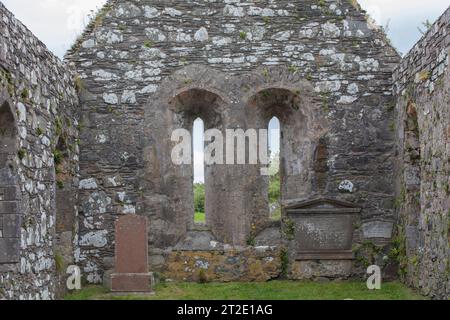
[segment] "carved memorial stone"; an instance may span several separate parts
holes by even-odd
[[[294,235],[295,255],[297,260],[309,260],[313,259],[336,260],[342,260],[353,259],[354,255],[352,251],[354,227],[358,213],[362,210],[350,203],[331,199],[318,199],[311,201],[302,201],[292,203],[285,207],[286,212],[289,218],[294,224]]]

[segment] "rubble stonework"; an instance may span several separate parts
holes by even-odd
[[[75,74],[69,71],[60,60],[50,53],[42,43],[0,3],[0,125],[2,130],[0,134],[1,151],[0,158],[4,155],[6,143],[13,147],[7,152],[8,159],[0,159],[0,221],[3,220],[3,227],[12,215],[11,200],[15,200],[15,211],[21,219],[9,224],[9,231],[17,234],[19,252],[18,263],[0,264],[0,299],[55,299],[58,285],[57,266],[72,255],[74,236],[72,232],[65,247],[71,252],[64,256],[57,251],[60,234],[56,232],[56,224],[61,223],[56,208],[57,189],[62,187],[62,182],[57,179],[54,157],[57,149],[60,154],[61,162],[68,162],[69,172],[63,171],[68,177],[64,187],[70,188],[73,182],[72,175],[76,175],[79,148],[75,141],[77,134],[77,116],[78,99],[74,84]],[[13,126],[13,134],[3,130]],[[74,203],[70,213],[74,216],[76,212]],[[6,249],[0,245],[1,251]],[[9,144],[6,139],[11,139]]]
[[[107,285],[115,268],[115,221],[128,214],[147,217],[149,267],[156,277],[193,281],[265,281],[282,277],[293,279],[345,279],[365,276],[367,265],[381,265],[385,279],[397,278],[397,267],[405,281],[433,298],[448,298],[449,128],[448,94],[449,9],[402,61],[384,34],[353,1],[335,0],[260,1],[178,0],[109,0],[66,56],[64,64],[55,57],[0,3],[0,126],[0,248],[7,248],[0,253],[0,299],[54,299],[64,293],[64,275],[67,264],[78,264],[86,282]],[[207,129],[265,129],[274,115],[281,121],[281,188],[283,208],[282,221],[270,221],[268,198],[268,177],[261,174],[261,165],[206,165],[206,226],[194,224],[193,165],[175,165],[171,159],[174,129],[192,129],[194,119],[201,117]],[[298,230],[311,232],[306,237]]]
[[[398,113],[397,127],[399,152],[399,182],[398,189],[399,223],[397,237],[398,252],[401,272],[409,285],[419,288],[421,292],[434,298],[448,299],[450,290],[450,248],[449,244],[450,190],[450,75],[449,59],[450,51],[450,9],[448,9],[406,56],[394,72],[395,92],[398,96],[396,109]]]
[[[162,262],[157,270],[163,272],[168,262],[162,252],[174,250],[196,232],[193,220],[192,166],[176,166],[170,161],[171,149],[170,137],[173,129],[184,128],[190,130],[196,117],[204,119],[206,128],[229,129],[267,128],[269,120],[276,115],[283,125],[282,158],[282,200],[321,198],[325,196],[348,201],[363,208],[355,238],[355,245],[366,240],[385,243],[385,237],[364,239],[363,229],[372,228],[377,221],[391,227],[396,219],[394,208],[394,157],[395,133],[391,126],[394,120],[391,72],[400,59],[381,30],[368,21],[366,15],[350,1],[180,1],[109,1],[66,57],[80,75],[84,85],[81,101],[83,130],[81,134],[80,231],[80,263],[89,282],[101,284],[105,271],[113,270],[114,220],[123,213],[149,216],[149,254]],[[266,179],[260,175],[258,166],[217,166],[206,168],[206,217],[211,239],[224,245],[241,246],[252,244],[270,223]],[[329,261],[330,265],[340,265],[340,261]]]

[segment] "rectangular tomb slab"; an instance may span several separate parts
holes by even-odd
[[[132,215],[128,215],[119,218],[116,222],[115,227],[116,236],[115,255],[115,272],[111,276],[111,286],[113,292],[151,292],[151,274],[148,270],[148,245],[147,222],[146,217]]]
[[[353,259],[354,255],[352,251],[354,227],[354,224],[361,209],[350,203],[327,198],[310,201],[302,201],[288,205],[285,210],[294,224],[294,241],[296,256],[296,260],[342,260]]]

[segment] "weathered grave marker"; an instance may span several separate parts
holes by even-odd
[[[115,254],[115,272],[111,276],[111,288],[113,292],[146,292],[148,293],[152,291],[151,281],[152,277],[148,270],[148,247],[147,224],[147,218],[134,215],[126,215],[117,220],[115,226],[116,237]]]

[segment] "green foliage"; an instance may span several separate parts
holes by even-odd
[[[269,190],[269,203],[273,204],[274,203],[279,203],[280,201],[281,194],[280,177],[279,172],[278,174],[271,176],[270,175]]]
[[[396,125],[394,121],[391,121],[389,124],[389,129],[391,132],[395,132],[396,128]]]
[[[60,190],[64,189],[64,182],[63,182],[59,180],[57,181],[56,182],[58,189],[62,189]]]
[[[378,246],[371,241],[370,240],[366,240],[361,243],[362,244],[357,245],[353,248],[353,252],[355,252],[357,261],[358,261],[360,265],[364,266],[366,268],[373,264],[376,262],[378,257],[383,254],[383,246]]]
[[[198,183],[194,184],[194,206],[195,212],[202,213],[206,212],[205,211],[205,185],[202,183]]]
[[[203,284],[208,283],[208,276],[207,278],[206,271],[204,269],[200,269],[198,275],[198,283]]]
[[[0,69],[0,85],[2,86],[6,86],[7,88],[7,90],[10,95],[10,96],[14,96],[14,89],[15,91],[14,85],[11,74],[10,72],[6,70]]]
[[[20,160],[24,159],[26,155],[26,151],[23,147],[22,149],[18,150],[18,156]]]
[[[53,152],[54,160],[55,165],[57,165],[61,164],[63,159],[63,155],[61,151],[57,149],[56,148]]]
[[[295,234],[295,222],[287,218],[284,221],[284,234],[288,240],[294,240]]]
[[[206,222],[206,216],[204,212],[195,212],[194,221],[197,224],[205,224]]]
[[[205,224],[206,222],[205,207],[205,185],[202,183],[197,183],[195,184],[194,185],[194,207],[195,211],[194,222],[197,224]]]
[[[58,136],[62,134],[63,126],[61,119],[58,116],[55,120],[55,132],[57,136],[58,134]]]
[[[287,277],[288,273],[289,265],[289,256],[288,252],[286,248],[282,248],[280,253],[281,269],[281,274],[283,277]]]
[[[328,92],[322,92],[320,95],[324,111],[327,113],[329,113],[330,109],[329,110],[330,100],[330,93]]]
[[[290,65],[288,68],[288,71],[291,73],[296,73],[300,70],[299,69],[298,67],[294,65]]]
[[[62,255],[58,253],[55,253],[54,260],[55,258],[55,262],[56,270],[58,273],[64,272],[64,268],[65,264],[64,259]]]
[[[29,90],[26,88],[25,87],[22,91],[20,97],[21,95],[22,100],[28,100],[30,96]]]
[[[150,48],[154,46],[154,42],[150,40],[146,40],[144,43],[144,45],[146,48]]]
[[[423,29],[420,27],[417,28],[422,35],[423,35],[431,28],[433,24],[427,19],[426,21],[422,22],[422,27],[425,29]]]
[[[401,276],[405,276],[407,272],[408,260],[406,250],[406,239],[402,228],[399,225],[397,232],[397,236],[394,237],[392,241],[392,247],[389,253],[389,257],[396,260],[398,262],[399,266],[399,275]]]
[[[240,39],[245,40],[247,37],[247,33],[244,31],[240,31],[239,35]]]
[[[278,208],[272,213],[271,219],[277,221],[281,219],[281,178],[279,170],[280,166],[279,154],[275,154],[272,158],[269,168],[269,174],[270,174],[268,191],[269,195],[268,194],[269,200],[269,204],[271,207],[277,204]]]
[[[255,246],[256,244],[256,240],[254,234],[253,236],[253,232],[251,235],[249,235],[246,241],[246,244],[249,246]]]
[[[41,136],[43,133],[43,131],[39,126],[36,130],[36,135]]]

